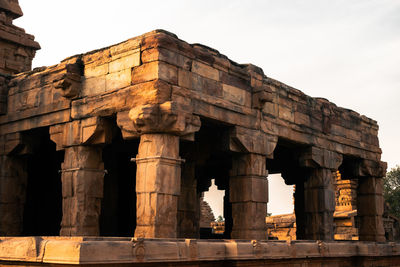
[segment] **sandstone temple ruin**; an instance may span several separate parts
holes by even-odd
[[[382,217],[383,210],[382,179],[386,171],[386,163],[381,161],[377,122],[348,109],[339,107],[325,99],[310,97],[298,90],[266,76],[261,68],[250,64],[238,64],[216,50],[200,44],[188,44],[169,32],[156,30],[115,45],[65,59],[57,65],[30,70],[31,60],[39,46],[32,36],[12,24],[12,20],[22,15],[17,0],[0,0],[0,236],[0,264],[11,262],[16,265],[43,264],[123,264],[173,262],[194,266],[220,263],[225,266],[259,266],[265,264],[307,266],[383,266],[400,266],[400,244],[385,242]],[[296,242],[267,241],[265,219],[267,212],[269,173],[281,173],[287,184],[295,185]],[[335,198],[333,173],[339,170],[344,180],[356,180],[359,242],[334,242],[333,219]],[[199,231],[200,195],[210,187],[211,178],[226,192],[224,202],[225,229],[224,240],[202,240]]]

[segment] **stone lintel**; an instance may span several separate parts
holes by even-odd
[[[58,124],[50,127],[50,137],[52,141],[56,143],[57,150],[62,150],[66,147],[74,146],[79,145],[85,145],[106,144],[111,142],[112,135],[111,131],[111,127],[108,121],[99,117],[92,117],[87,119],[77,120],[63,124]]]
[[[324,168],[333,170],[337,170],[342,163],[343,158],[341,154],[328,150],[322,148],[314,147],[314,146],[306,149],[302,154],[299,159],[299,163],[301,167],[312,168]]]

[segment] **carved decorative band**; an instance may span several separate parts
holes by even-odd
[[[151,156],[153,157],[136,158],[132,158],[131,161],[133,161],[137,163],[137,164],[144,163],[153,162],[157,160],[158,160],[164,163],[172,165],[180,165],[180,164],[185,162],[185,159],[177,158],[179,159],[169,157],[161,156]]]
[[[107,170],[93,169],[78,167],[80,168],[75,168],[65,169],[59,170],[59,173],[69,172],[78,171],[84,171],[97,172],[101,172],[105,174],[108,174],[108,171]]]

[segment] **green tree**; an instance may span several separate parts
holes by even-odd
[[[219,222],[223,222],[224,220],[224,218],[220,215],[219,215],[216,221]]]
[[[400,166],[396,166],[396,167],[392,169],[387,173],[385,178],[384,179],[384,196],[385,200],[389,205],[389,213],[399,218],[400,218]]]

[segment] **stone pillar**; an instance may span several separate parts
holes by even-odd
[[[335,209],[335,192],[333,186],[333,178],[331,169],[321,168],[317,168],[315,169],[311,169],[308,178],[304,184],[304,209],[305,213],[304,234],[305,239],[316,240],[333,240],[334,234],[333,214]]]
[[[65,148],[65,157],[62,166],[62,186],[63,208],[63,213],[61,225],[60,235],[65,236],[81,236],[79,235],[94,236],[99,235],[99,219],[101,208],[101,202],[103,195],[104,171],[104,166],[102,160],[102,151],[100,147],[94,146],[74,146]]]
[[[200,205],[200,197],[197,191],[197,181],[195,178],[195,166],[194,162],[187,162],[183,164],[182,168],[181,191],[178,203],[178,237],[185,238],[199,238]]]
[[[254,239],[263,240],[267,237],[265,220],[267,213],[268,191],[268,184],[266,166],[266,156],[257,154],[243,154],[233,160],[233,164],[229,184],[229,198],[232,205],[232,214],[233,222],[231,238],[240,239]]]
[[[135,232],[136,237],[177,238],[177,221],[178,197],[180,193],[181,166],[181,160],[179,157],[179,137],[171,134],[156,134],[145,134],[141,135],[139,148],[136,160],[137,166],[136,182],[137,202],[137,224]]]
[[[383,187],[383,179],[374,177],[368,177],[359,179],[358,191],[357,200],[357,215],[359,218],[359,241],[372,241],[385,242],[385,235],[382,216],[384,208]]]
[[[358,178],[357,199],[357,215],[359,218],[359,241],[370,241],[385,242],[385,235],[383,223],[384,200],[383,195],[383,177],[386,173],[387,164],[380,161],[362,160],[356,164],[353,170],[353,176]]]
[[[300,167],[306,168],[304,183],[304,239],[317,240],[334,240],[334,230],[333,215],[335,208],[335,203],[334,178],[332,172],[338,169],[342,162],[342,155],[331,151],[315,147],[309,147],[299,158]]]
[[[0,156],[0,236],[16,236],[22,234],[23,222],[23,213],[26,196],[27,174],[25,161],[17,157],[6,156]]]
[[[383,194],[383,179],[374,177],[366,177],[358,180],[357,211],[357,215],[359,218],[359,241],[372,241],[385,242],[385,231],[383,225],[383,219],[382,219],[384,203]]]

